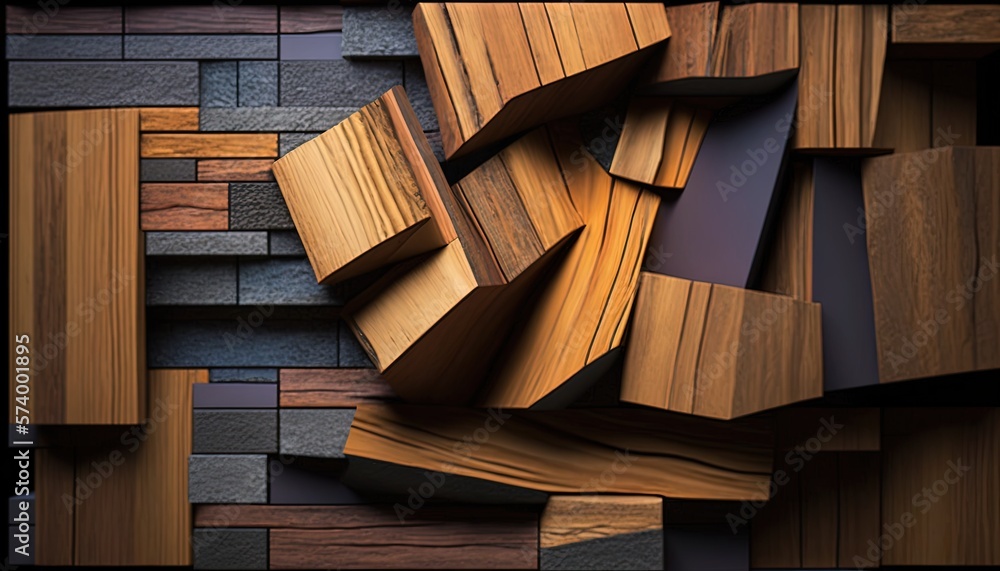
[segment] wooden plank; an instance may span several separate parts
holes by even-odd
[[[838,477],[839,481],[838,496],[839,505],[838,518],[838,566],[844,568],[859,568],[857,556],[865,558],[870,548],[868,542],[874,540],[885,530],[880,529],[881,515],[881,469],[880,454],[872,452],[852,452],[838,454]]]
[[[798,446],[805,446],[809,440],[815,437],[821,441],[823,452],[846,451],[854,452],[863,451],[879,451],[881,434],[880,426],[881,420],[880,409],[871,407],[861,408],[839,408],[791,407],[782,409],[776,412],[776,432],[779,436],[776,446],[781,450],[790,450]]]
[[[312,407],[352,407],[364,403],[388,402],[396,399],[396,395],[388,384],[375,369],[282,369],[279,374],[280,380],[279,390],[280,406],[289,408]]]
[[[39,33],[50,34],[122,34],[122,8],[117,6],[105,7],[92,7],[60,6],[58,10],[51,14],[37,4],[31,7],[6,5],[6,34],[34,35]]]
[[[12,232],[20,236],[11,252],[10,336],[28,335],[33,348],[33,422],[37,424],[123,424],[139,422],[145,410],[144,385],[145,353],[143,238],[139,230],[138,169],[139,113],[132,109],[12,114],[10,140]],[[11,397],[15,385],[11,368]]]
[[[479,6],[480,18],[488,24],[483,26],[483,41],[489,54],[489,60],[496,78],[497,86],[504,103],[523,93],[528,92],[541,86],[540,80],[522,16],[517,4],[513,3],[490,3]]]
[[[667,12],[662,4],[656,3],[625,3],[638,48],[645,48],[662,40],[663,30],[670,30]]]
[[[561,61],[566,77],[581,72],[587,69],[577,31],[572,8],[568,3],[545,3],[545,7]]]
[[[210,159],[197,161],[197,177],[198,181],[212,182],[273,181],[274,177],[271,171],[271,167],[274,162],[269,159]]]
[[[191,34],[219,33],[224,34],[273,34],[278,32],[276,6],[258,6],[230,4],[199,6],[130,6],[125,8],[125,34],[166,34],[170,33]]]
[[[790,296],[805,301],[813,301],[813,271],[814,197],[812,161],[793,161],[791,165],[791,174],[783,192],[776,221],[776,228],[772,237],[761,280],[761,290]]]
[[[298,33],[321,32],[342,31],[343,6],[337,5],[315,5],[311,6],[280,6],[280,33]]]
[[[197,131],[199,127],[199,107],[148,107],[140,109],[140,130],[144,132],[157,131]]]
[[[570,3],[570,7],[572,11],[578,39],[587,69],[593,69],[638,49],[628,12],[624,3]],[[664,19],[659,30],[660,40],[669,35],[669,27]],[[647,35],[657,36],[656,31],[646,30]]]
[[[276,158],[278,154],[278,134],[141,134],[141,158]]]
[[[891,13],[891,40],[893,44],[1000,44],[1000,7],[993,5],[935,5],[893,5]]]
[[[71,500],[75,497],[74,487],[75,469],[74,449],[70,448],[38,448],[33,451],[35,466],[33,491],[35,496],[34,511],[35,544],[31,547],[36,565],[57,566],[72,566],[74,561],[73,545],[76,503]],[[65,498],[70,498],[68,505]]]
[[[658,497],[638,496],[558,495],[549,498],[540,520],[540,547],[544,549],[597,539],[608,538],[624,534],[663,529],[663,499]]]
[[[794,457],[791,464],[783,452],[776,455],[775,482],[783,482],[776,492],[750,519],[750,567],[755,568],[802,568],[802,506],[799,471],[803,466],[801,457]]]
[[[667,17],[671,30],[671,36],[663,57],[651,63],[648,71],[641,80],[642,85],[660,84],[687,78],[708,76],[711,72],[712,55],[717,27],[719,2],[705,2],[693,4],[675,5],[667,7]]]
[[[895,60],[886,63],[875,133],[874,145],[879,148],[890,148],[900,153],[920,150],[932,147],[931,132],[931,91],[930,87],[931,69],[922,62],[903,60]]]
[[[140,190],[141,225],[143,230],[150,231],[204,230],[228,230],[228,183],[142,183]]]
[[[817,454],[809,459],[800,475],[800,484],[802,551],[802,567],[807,568],[831,568],[837,566],[838,556],[838,469],[837,456],[833,454]]]
[[[931,63],[931,97],[929,146],[941,146],[943,137],[950,139],[946,144],[975,145],[977,141],[977,66],[975,61],[961,60],[936,60]]]
[[[531,50],[534,63],[541,84],[546,85],[566,76],[562,64],[553,33],[544,4],[538,3],[519,3],[518,5]]]

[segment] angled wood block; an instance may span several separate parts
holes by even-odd
[[[444,246],[456,238],[454,227],[440,195],[447,183],[401,86],[396,86],[336,126],[292,151],[274,163],[272,167],[319,283],[332,284]]]
[[[1000,47],[1000,7],[993,5],[917,5],[892,5],[891,10],[891,47],[909,57],[924,57],[977,58],[987,55]]]
[[[630,103],[610,171],[616,176],[655,187],[674,189],[682,189],[686,184],[712,115],[709,109],[693,105],[680,100],[646,97],[635,97]]]
[[[216,230],[227,230],[229,222],[229,189],[227,183],[142,183],[140,190],[140,227],[145,231]]]
[[[687,95],[710,96],[761,94],[776,88],[793,77],[799,65],[799,6],[795,3],[756,3],[721,6],[716,2],[667,7],[667,17],[671,27],[671,37],[660,59],[651,63],[644,72],[640,90],[644,93],[663,95]]]
[[[624,401],[707,417],[728,419],[799,401],[822,396],[822,359],[820,335],[820,309],[819,305],[781,296],[726,286],[696,282],[645,272],[640,275],[640,284],[631,334],[625,357],[621,394]]]
[[[601,105],[615,96],[655,47],[671,35],[663,5],[619,3],[421,3],[413,12],[414,30],[431,97],[440,122],[445,155],[449,158],[460,156],[551,120],[562,118]]]
[[[759,419],[722,422],[638,409],[585,409],[507,412],[500,410],[404,405],[359,405],[344,452],[350,457],[364,458],[492,481],[552,493],[603,493],[634,494],[697,499],[753,499],[765,497],[773,457],[771,422]],[[479,429],[489,432],[489,438],[473,447],[462,439]]]
[[[540,520],[540,569],[663,569],[664,552],[663,531],[663,498],[643,496],[555,495],[548,500]]]
[[[31,352],[31,421],[36,424],[134,424],[143,420],[145,409],[145,348],[144,241],[139,226],[139,111],[131,108],[10,115],[10,151],[11,236],[10,311],[10,363],[15,364],[15,338],[28,335]],[[10,396],[14,403],[16,370],[10,369]]]
[[[401,398],[423,402],[468,404],[512,324],[517,308],[537,284],[543,270],[583,224],[568,190],[550,134],[543,128],[526,135],[441,194],[459,238],[446,246],[387,274],[343,309],[345,318],[373,362]]]
[[[872,284],[880,382],[888,382],[963,372],[1000,368],[1000,280],[996,280],[1000,250],[1000,147],[948,147],[921,152],[897,154],[865,160],[862,172],[867,224],[866,228]]]

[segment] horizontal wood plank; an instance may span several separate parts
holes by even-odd
[[[141,134],[141,158],[273,158],[278,156],[278,134]]]
[[[122,8],[117,6],[99,7],[60,6],[54,14],[50,14],[37,3],[31,7],[6,5],[6,33],[13,34],[34,35],[39,33],[50,34],[122,34]]]
[[[141,225],[143,230],[150,231],[207,230],[228,230],[228,210],[229,206],[228,185],[224,183],[142,183],[140,191]]]
[[[199,107],[149,107],[140,109],[140,130],[144,132],[157,131],[197,131],[199,127]]]
[[[274,177],[271,168],[273,161],[269,159],[209,159],[197,161],[197,179],[201,181],[240,182],[273,181]]]
[[[892,44],[1000,44],[1000,6],[993,4],[974,5],[920,4],[901,4],[891,6]]]
[[[375,368],[364,369],[283,369],[279,372],[280,384],[280,406],[292,408],[301,407],[352,407],[364,403],[383,402],[395,400],[397,396]]]
[[[213,33],[226,34],[265,34],[277,32],[277,6],[262,6],[240,5],[236,2],[228,3],[220,2],[212,5],[194,6],[130,6],[125,8],[125,32],[131,34],[209,34]]]
[[[342,30],[343,6],[337,5],[314,5],[310,6],[280,6],[280,33],[302,33],[336,31]]]

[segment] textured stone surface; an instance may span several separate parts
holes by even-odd
[[[376,62],[356,63],[343,60],[333,61],[281,61],[280,100],[282,106],[344,106],[358,108],[374,100],[393,86],[402,83],[402,64],[398,62]]]
[[[150,256],[170,255],[179,256],[218,255],[267,255],[268,251],[267,232],[146,232],[146,254]]]
[[[240,108],[224,108],[202,109],[200,116],[200,129],[206,131],[307,131],[312,130],[323,131],[335,125],[354,112],[355,108],[335,107],[242,107]]]
[[[237,106],[238,82],[238,71],[237,62],[222,61],[224,62],[203,62],[200,69],[201,85],[201,107],[205,108],[220,107],[233,107]]]
[[[125,52],[125,59],[195,59],[199,60],[220,59],[277,59],[277,37],[273,35],[227,35],[126,35],[124,40]]]
[[[418,52],[412,22],[412,9],[397,3],[395,6],[349,7],[345,8],[343,22],[343,52],[345,58],[418,57]]]
[[[326,33],[292,34],[281,34],[280,39],[280,59],[285,60],[334,60],[342,58],[342,34],[338,32],[330,32]]]
[[[426,132],[425,135],[438,162],[443,162],[445,158],[442,139],[441,135],[439,131],[433,131],[431,132]]]
[[[267,503],[267,455],[200,455],[196,454],[189,457],[189,502],[194,503]]]
[[[340,356],[339,363],[341,367],[360,368],[372,368],[374,366],[348,326],[342,320],[339,324],[340,332],[339,331],[340,338],[339,342],[340,352]]]
[[[276,231],[270,232],[270,252],[271,256],[306,256],[305,250],[297,231]]]
[[[44,107],[49,106],[90,107],[140,105],[198,105],[199,97],[198,89],[199,75],[197,62],[82,62],[74,63],[46,62],[11,62],[8,69],[8,102],[11,107]]]
[[[241,261],[239,272],[239,304],[244,305],[269,304],[282,305],[324,305],[339,306],[345,302],[338,294],[334,287],[318,284],[314,273],[307,259],[302,258],[272,259],[252,261]]]
[[[664,570],[663,530],[649,530],[578,542],[539,550],[539,569],[544,570]],[[711,569],[708,567],[667,567],[671,569]],[[713,569],[729,569],[731,568],[710,568]]]
[[[343,450],[354,415],[354,409],[281,409],[280,414],[280,453],[285,454],[327,458],[344,458]]]
[[[276,106],[278,102],[278,72],[277,61],[241,61],[238,65],[238,83],[239,87],[238,106],[243,107],[255,107]]]
[[[193,424],[193,453],[277,453],[277,410],[229,410],[199,409],[194,411]]]
[[[278,369],[252,368],[214,368],[209,371],[209,378],[211,383],[222,382],[252,382],[275,383],[278,381]]]
[[[295,132],[293,133],[279,133],[279,155],[283,156],[294,149],[319,135],[319,132],[309,132],[307,133]],[[334,126],[336,123],[330,125],[330,127]]]
[[[263,570],[268,568],[268,529],[246,529],[218,527],[216,528],[195,528],[192,543],[194,556],[193,569],[233,570]]]
[[[196,180],[196,161],[192,159],[140,159],[140,181],[145,182],[187,182]]]
[[[421,63],[415,60],[407,60],[404,65],[404,87],[409,101],[424,131],[436,131],[439,127]]]
[[[293,229],[294,225],[283,197],[277,183],[235,183],[230,185],[230,228],[234,230],[250,230]]]
[[[191,258],[149,258],[146,265],[146,303],[151,306],[162,305],[232,305],[237,303],[237,268],[234,260],[210,260]]]
[[[120,36],[112,35],[38,35],[30,36],[8,35],[6,39],[6,56],[8,60],[33,59],[58,60],[87,59],[91,60],[104,59],[122,59],[122,41]]]
[[[247,307],[237,319],[223,320],[172,321],[150,320],[148,328],[148,367],[333,367],[338,366],[337,323],[327,319],[307,320],[283,320],[267,318],[274,308],[262,307],[253,308]]]

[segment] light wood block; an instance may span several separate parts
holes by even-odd
[[[141,228],[146,231],[217,230],[228,230],[229,207],[228,183],[142,183],[140,193]]]
[[[278,134],[236,133],[217,134],[213,133],[181,134],[157,133],[155,134],[141,134],[141,158],[276,158],[278,154]]]
[[[164,131],[199,131],[199,107],[149,107],[140,109],[140,128],[141,132]]]

